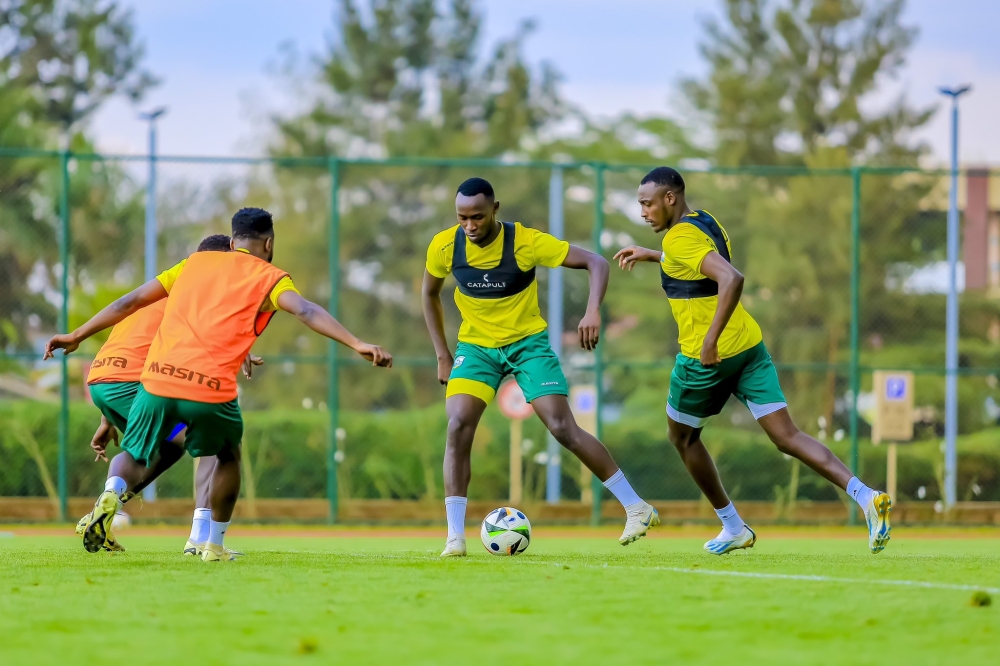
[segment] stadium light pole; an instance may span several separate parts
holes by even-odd
[[[157,234],[156,211],[156,121],[168,111],[164,106],[152,111],[138,114],[140,119],[148,122],[148,140],[149,170],[147,184],[144,239],[144,281],[147,282],[155,278],[157,273]],[[154,480],[143,490],[143,500],[148,501],[154,501],[156,497],[156,484]]]
[[[955,88],[939,88],[940,93],[951,98],[952,107],[951,120],[951,173],[947,227],[947,256],[949,273],[946,312],[946,393],[945,416],[945,506],[949,509],[955,505],[957,494],[957,432],[958,406],[957,383],[958,359],[958,313],[957,268],[959,245],[958,174],[958,147],[959,97],[971,89],[968,84]]]
[[[562,268],[557,267],[549,269],[548,298],[548,323],[550,342],[554,353],[561,362],[562,352],[563,322],[563,303],[564,293]],[[563,205],[564,189],[562,168],[554,167],[551,172],[549,198],[549,233],[559,239],[564,239],[564,222]],[[546,495],[546,502],[552,504],[559,503],[561,495],[561,446],[552,434],[547,433]]]

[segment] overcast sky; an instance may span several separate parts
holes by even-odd
[[[287,103],[267,64],[278,61],[279,44],[292,41],[301,53],[319,52],[333,26],[332,0],[132,0],[139,35],[147,47],[147,67],[164,80],[141,107],[167,106],[170,110],[161,122],[160,152],[170,154],[203,155],[253,155],[261,153],[261,137],[267,129],[261,117]],[[680,78],[705,72],[697,52],[701,19],[719,11],[721,0],[486,0],[485,44],[510,34],[521,19],[534,18],[538,28],[526,45],[531,61],[549,60],[564,77],[563,91],[570,100],[594,114],[669,112],[678,106],[670,100]],[[937,86],[971,82],[975,90],[962,101],[961,159],[965,163],[1000,163],[1000,52],[995,31],[1000,24],[1000,3],[989,0],[909,0],[906,19],[921,30],[902,77],[884,92],[886,96],[903,92],[920,105],[935,102]],[[145,153],[145,129],[128,102],[115,100],[100,111],[91,124],[102,151]],[[936,159],[948,159],[948,115],[940,111],[920,136],[931,145]]]

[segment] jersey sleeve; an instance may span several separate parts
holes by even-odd
[[[161,284],[167,292],[169,294],[181,271],[186,262],[186,259],[182,260],[174,266],[162,272],[155,277]]]
[[[455,234],[453,229],[435,235],[428,247],[426,261],[426,269],[429,274],[438,278],[444,278],[450,273],[454,248],[454,240]]]
[[[562,265],[568,254],[570,246],[569,241],[560,240],[547,233],[521,226],[517,233],[529,233],[533,257],[533,265],[553,268]]]
[[[268,303],[271,309],[275,311],[279,309],[278,304],[278,299],[280,295],[286,292],[291,291],[295,293],[300,294],[290,277],[286,275],[285,277],[281,278],[269,294]]]
[[[717,251],[715,245],[709,237],[692,224],[682,224],[673,229],[664,237],[662,249],[661,263],[665,266],[678,264],[696,273],[701,273],[700,268],[705,256],[713,251]]]

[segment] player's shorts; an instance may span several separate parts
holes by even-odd
[[[547,332],[543,331],[502,347],[490,348],[460,341],[457,346],[454,364],[450,375],[446,393],[448,397],[460,394],[472,395],[488,403],[492,400],[502,381],[507,375],[513,375],[528,402],[547,395],[568,395],[568,384],[557,357],[551,347]]]
[[[666,409],[668,415],[673,421],[697,428],[703,427],[711,416],[719,414],[731,394],[748,407],[756,420],[788,406],[772,361],[763,341],[753,347],[710,367],[703,366],[700,360],[678,354],[671,377]]]
[[[192,457],[212,456],[231,448],[238,448],[242,439],[243,427],[242,415],[236,399],[223,403],[208,403],[158,396],[150,393],[140,386],[135,397],[128,419],[129,425],[121,442],[121,448],[131,454],[136,461],[147,466],[157,457],[161,443],[165,441],[176,423],[183,423],[187,426],[184,447]]]
[[[91,384],[89,390],[93,402],[110,423],[123,433],[127,430],[128,417],[135,397],[142,384],[135,382],[103,382]],[[167,436],[166,441],[172,441],[185,427],[183,423],[175,423]]]

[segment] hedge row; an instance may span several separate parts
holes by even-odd
[[[446,425],[443,410],[438,406],[422,410],[342,413],[344,459],[338,471],[342,496],[358,498],[440,498],[444,494],[441,471]],[[316,410],[275,410],[245,413],[244,455],[247,465],[244,492],[251,488],[257,497],[324,497],[326,492],[326,451],[329,414]],[[758,429],[727,427],[722,418],[705,436],[732,497],[745,500],[785,500],[796,475],[796,498],[808,500],[836,500],[841,494],[805,467],[793,474],[794,461],[779,454]],[[0,496],[44,496],[56,488],[58,451],[58,406],[24,401],[0,401]],[[620,420],[605,427],[605,441],[639,493],[651,499],[696,499],[700,494],[663,435],[663,413],[643,405],[626,405]],[[506,420],[493,408],[488,409],[473,444],[473,499],[498,499],[507,495],[509,430]],[[1000,433],[995,428],[960,438],[959,499],[1000,501]],[[99,416],[94,407],[76,402],[71,405],[67,476],[71,496],[90,496],[101,488],[107,465],[94,462],[88,445]],[[939,499],[942,470],[940,444],[935,440],[900,448],[899,460],[899,493],[902,499]],[[536,418],[525,423],[525,435],[532,443],[525,456],[525,492],[530,498],[544,496],[544,467],[535,457],[545,449],[545,431]],[[861,443],[862,478],[875,486],[885,483],[885,448]],[[165,496],[189,496],[192,485],[191,461],[185,460],[163,477],[158,490]],[[566,498],[579,497],[579,465],[570,455],[564,455],[563,493]],[[837,454],[846,459],[848,444],[844,441],[831,445]]]

